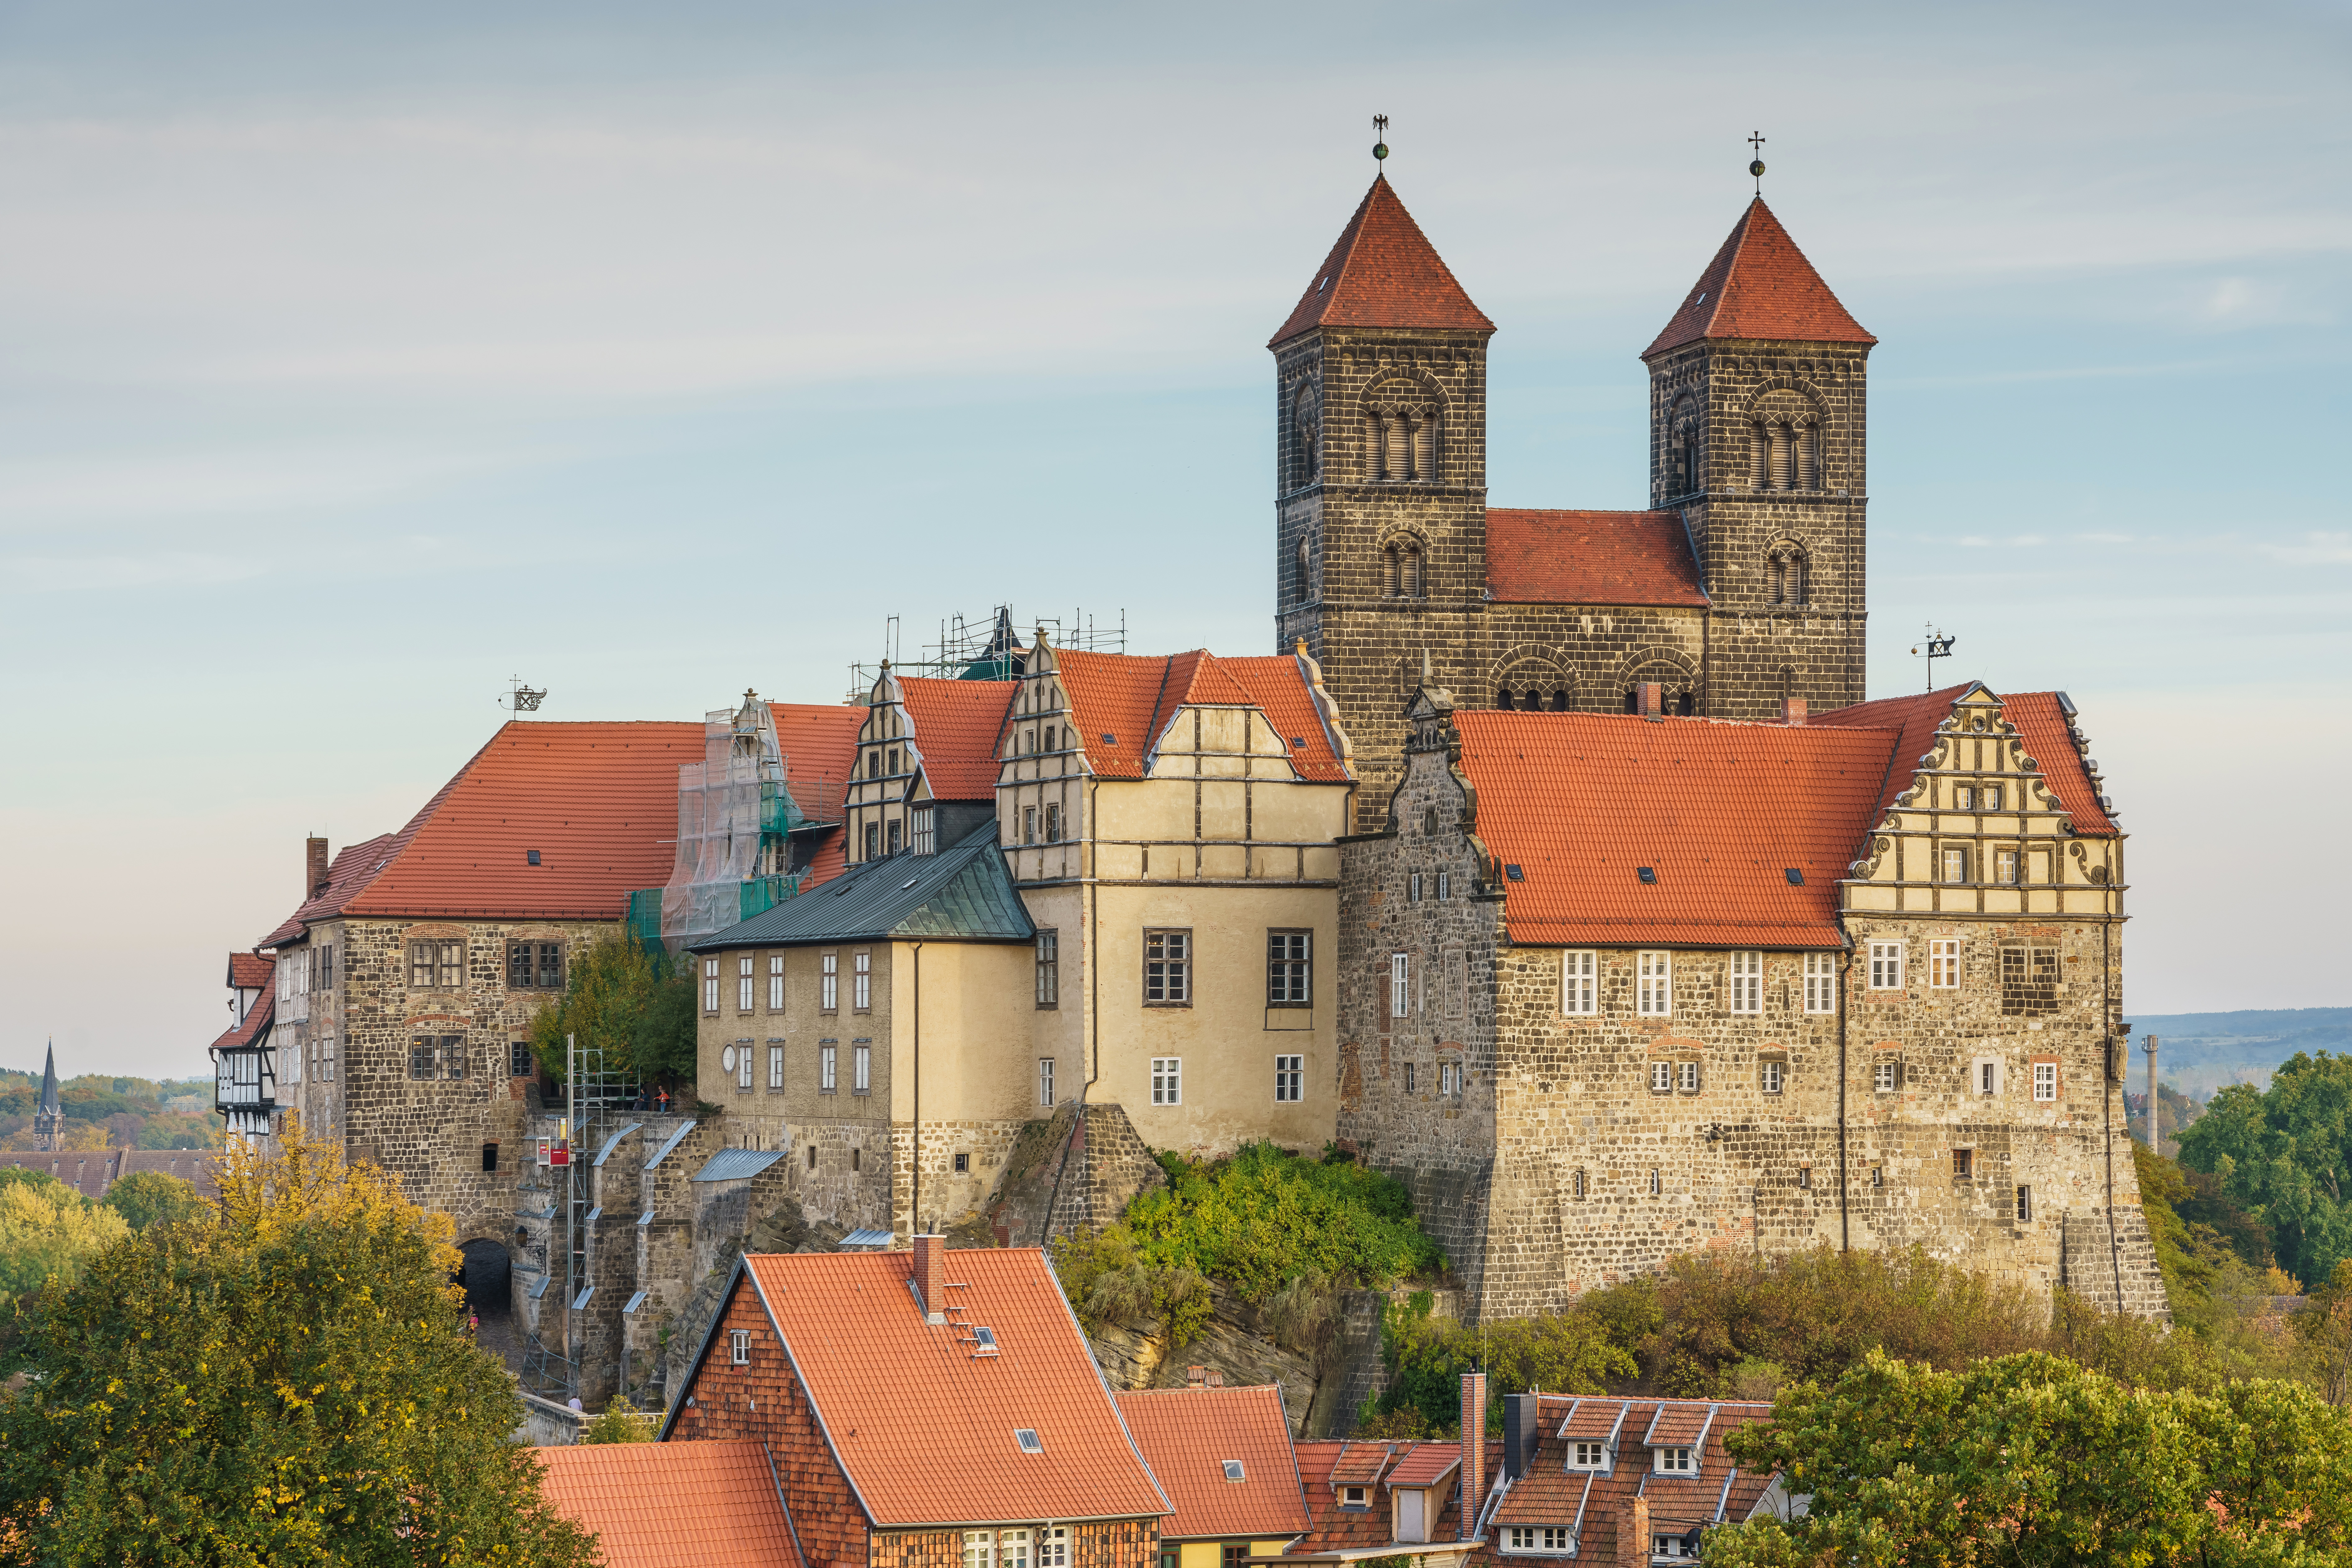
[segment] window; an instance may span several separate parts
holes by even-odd
[[[1654,1093],[1666,1093],[1672,1091],[1674,1076],[1674,1064],[1666,1061],[1654,1061],[1650,1064],[1649,1072],[1650,1089]]]
[[[2037,1060],[2032,1064],[2033,1100],[2037,1102],[2053,1102],[2058,1099],[2058,1064],[2054,1061]]]
[[[1149,930],[1145,932],[1144,1001],[1147,1005],[1190,1005],[1192,996],[1190,983],[1191,937],[1190,930]]]
[[[1252,1549],[1248,1542],[1227,1542],[1222,1544],[1220,1568],[1245,1568]],[[1230,1461],[1232,1465],[1238,1468],[1240,1461]]]
[[[838,953],[826,952],[820,957],[820,1010],[830,1013],[837,1011],[838,971]]]
[[[1948,846],[1941,851],[1942,880],[1947,883],[1965,883],[1969,881],[1969,850],[1963,847]]]
[[[2000,970],[2002,988],[2001,1013],[2010,1016],[2045,1016],[2057,1011],[2060,958],[2056,949],[2005,945],[2000,951]]]
[[[1579,1200],[1583,1200],[1587,1195],[1587,1177],[1585,1170],[1580,1169],[1573,1173],[1572,1182],[1572,1195]]]
[[[896,820],[887,823],[887,855],[897,856],[901,848],[902,822]]]
[[[2002,787],[1998,785],[1983,786],[1979,792],[1979,803],[1982,810],[1996,811],[2002,809]]]
[[[1056,1008],[1058,1005],[1058,931],[1053,927],[1037,931],[1034,948],[1035,1005],[1040,1008]]]
[[[1030,1531],[1024,1530],[999,1531],[997,1542],[998,1568],[1030,1568]],[[1017,1429],[1016,1441],[1023,1453],[1043,1453],[1042,1444],[1038,1443],[1034,1429]]]
[[[1685,1475],[1695,1474],[1696,1469],[1693,1448],[1686,1447],[1666,1447],[1656,1449],[1655,1468],[1659,1473]]]
[[[813,1142],[806,1146],[806,1167],[812,1171],[815,1168],[817,1161],[817,1151]]]
[[[1506,1526],[1506,1550],[1514,1552],[1564,1554],[1569,1551],[1570,1531],[1565,1527]]]
[[[1874,1090],[1879,1093],[1891,1093],[1899,1090],[1901,1083],[1901,1064],[1899,1059],[1892,1057],[1881,1057],[1874,1066]]]
[[[1277,1102],[1297,1102],[1302,1100],[1303,1075],[1303,1055],[1277,1055],[1275,1059],[1275,1098]]]
[[[1959,981],[1960,942],[1957,939],[1936,939],[1929,942],[1930,971],[1930,987],[1939,989],[1958,988]]]
[[[837,1045],[828,1042],[820,1046],[820,1092],[835,1093],[837,1089]]]
[[[1036,1568],[1068,1568],[1068,1531],[1066,1527],[1045,1527],[1036,1531],[1037,1542]]]
[[[462,1079],[466,1075],[464,1037],[459,1035],[417,1036],[412,1038],[409,1076],[413,1079],[423,1080],[439,1079]]]
[[[1600,1468],[1605,1464],[1605,1445],[1600,1440],[1578,1440],[1571,1445],[1569,1462],[1571,1468]]]
[[[1033,845],[1037,843],[1037,809],[1034,806],[1023,807],[1023,844]]]
[[[1783,1091],[1785,1074],[1785,1063],[1776,1060],[1764,1060],[1759,1067],[1759,1087],[1764,1094],[1780,1095]]]
[[[1414,872],[1408,877],[1408,903],[1418,903],[1423,899],[1423,873]]]
[[[1973,1149],[1962,1148],[1952,1151],[1952,1169],[1955,1179],[1967,1180],[1973,1178]]]
[[[2029,1222],[2032,1219],[2032,1190],[2030,1185],[2020,1184],[2015,1189],[2014,1216],[2018,1222]]]
[[[852,1173],[859,1173],[862,1169],[862,1147],[853,1147],[850,1151]]]
[[[321,1037],[317,1047],[317,1076],[320,1081],[332,1082],[335,1076],[336,1054],[336,1042],[331,1035]]]
[[[749,1093],[752,1087],[753,1074],[753,1054],[750,1041],[741,1041],[736,1052],[737,1088],[739,1092]]]
[[[737,1009],[740,1014],[752,1011],[754,988],[753,973],[754,958],[749,953],[739,956],[738,995]]]
[[[1572,1016],[1591,1016],[1597,1014],[1597,953],[1591,950],[1569,950],[1562,953],[1561,1007],[1563,1014]]]
[[[993,1535],[990,1531],[963,1531],[962,1568],[993,1568]]]
[[[1059,803],[1050,802],[1045,805],[1045,839],[1048,844],[1061,841],[1061,807]]]
[[[886,772],[887,775],[896,776],[899,771],[899,749],[894,746],[887,749],[886,757]]]
[[[1801,1166],[1798,1168],[1797,1185],[1800,1190],[1810,1190],[1811,1186],[1811,1168],[1808,1166]]]
[[[1957,809],[1972,812],[1976,807],[1976,790],[1970,785],[1956,785],[1955,790],[1955,805]]]
[[[780,1044],[771,1043],[768,1047],[768,1065],[767,1088],[770,1092],[781,1092],[784,1083],[784,1047]]]
[[[509,947],[507,984],[509,989],[537,989],[560,990],[562,986],[562,943],[557,942],[510,942]]]
[[[970,1154],[965,1152],[958,1152],[952,1155],[952,1169],[955,1173],[968,1173],[970,1169]]]
[[[1269,931],[1267,941],[1267,1002],[1270,1006],[1308,1005],[1311,1002],[1311,931]]]
[[[1246,1480],[1245,1468],[1243,1461],[1235,1459],[1226,1459],[1220,1462],[1224,1480],[1229,1482],[1239,1483]]]
[[[768,961],[768,987],[767,1006],[770,1013],[781,1013],[784,1006],[784,957],[781,954],[772,954]]]
[[[1874,941],[1869,943],[1869,986],[1874,990],[1900,990],[1904,984],[1903,972],[1904,963],[1903,944],[1898,941],[1883,942]]]
[[[1662,1192],[1662,1173],[1660,1169],[1654,1167],[1649,1173],[1648,1189],[1651,1195],[1659,1195]]]
[[[1671,953],[1661,951],[1644,951],[1638,954],[1637,1013],[1643,1016],[1665,1016],[1671,1014]]]
[[[484,1173],[495,1173],[498,1168],[499,1144],[493,1141],[481,1144],[481,1169]]]
[[[1436,875],[1436,897],[1439,901],[1446,901],[1450,897],[1450,872],[1441,870]]]
[[[1349,1509],[1363,1509],[1369,1506],[1367,1499],[1368,1488],[1361,1486],[1346,1486],[1341,1489],[1341,1507]]]
[[[935,808],[925,806],[911,809],[908,815],[910,828],[910,847],[914,855],[928,856],[936,854]]]
[[[1410,1016],[1410,958],[1406,953],[1391,953],[1390,981],[1390,1012],[1392,1018],[1402,1018]]]
[[[747,1365],[750,1361],[751,1331],[746,1330],[736,1330],[730,1332],[730,1364]]]
[[[1759,1014],[1762,1009],[1762,957],[1760,952],[1734,952],[1730,956],[1728,984],[1728,1010],[1735,1014]]]
[[[1440,1062],[1440,1077],[1439,1092],[1442,1098],[1458,1098],[1464,1093],[1465,1069],[1461,1062]]]
[[[1410,1094],[1415,1091],[1416,1082],[1416,1064],[1407,1061],[1403,1066],[1403,1082],[1405,1091]]]
[[[719,958],[709,957],[703,961],[703,1011],[707,1014],[716,1014],[719,1010]]]
[[[1808,1014],[1824,1015],[1834,1013],[1836,1004],[1835,975],[1835,958],[1833,954],[1817,952],[1805,955],[1803,973],[1803,1009]]]
[[[878,823],[869,823],[865,826],[863,853],[860,859],[870,860],[880,858],[880,827]]]
[[[853,1010],[861,1012],[871,1011],[871,969],[872,954],[870,950],[861,950],[853,953]]]
[[[510,1041],[510,1077],[519,1079],[532,1076],[534,1069],[532,1054],[528,1040]]]
[[[2019,881],[2019,854],[2014,848],[2000,848],[1994,852],[1994,881],[2003,885],[2016,885]]]
[[[457,989],[464,984],[465,943],[461,941],[418,941],[410,943],[411,987],[424,989]]]
[[[318,967],[315,988],[320,990],[331,990],[333,986],[334,957],[335,949],[330,943],[318,949]]]
[[[1995,1058],[1979,1058],[1972,1066],[1971,1084],[1974,1093],[1980,1097],[1995,1097],[2001,1091],[2002,1065]]]
[[[1685,1060],[1677,1064],[1676,1085],[1678,1091],[1685,1093],[1695,1093],[1700,1089],[1700,1064],[1694,1060]]]
[[[1042,1107],[1051,1107],[1055,1104],[1055,1058],[1043,1058],[1038,1059],[1038,1104]]]
[[[1150,1058],[1150,1103],[1156,1106],[1172,1106],[1181,1104],[1181,1060],[1177,1058]]]
[[[853,1093],[866,1094],[871,1091],[871,1045],[861,1043],[853,1045]]]

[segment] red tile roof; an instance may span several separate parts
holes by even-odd
[[[1702,339],[1743,339],[1758,341],[1874,343],[1877,341],[1849,314],[1760,198],[1755,198],[1673,318],[1641,357],[1644,359]]]
[[[232,989],[268,989],[271,987],[275,959],[252,952],[231,952],[228,955],[226,986]]]
[[[845,819],[845,798],[856,755],[856,737],[869,711],[864,705],[771,704],[776,720],[780,749],[785,759],[787,785],[803,816],[818,823],[840,823]],[[809,864],[804,889],[828,881],[845,869],[845,837],[838,827],[824,835]]]
[[[1352,777],[1321,720],[1301,662],[1294,656],[1226,659],[1201,649],[1172,656],[1134,656],[1055,649],[1055,668],[1070,702],[1073,725],[1090,768],[1102,778],[1142,779],[1147,757],[1183,705],[1255,706],[1289,746],[1290,760],[1302,780],[1344,783]]]
[[[1696,1526],[1745,1519],[1769,1485],[1771,1477],[1739,1470],[1722,1445],[1726,1434],[1770,1417],[1769,1404],[1544,1396],[1539,1397],[1538,1440],[1523,1474],[1512,1481],[1490,1524],[1489,1536],[1512,1524],[1575,1529],[1576,1556],[1549,1561],[1585,1563],[1617,1562],[1616,1536],[1620,1512],[1637,1494],[1648,1500],[1653,1532],[1682,1534]],[[1613,1463],[1608,1474],[1567,1468],[1570,1437],[1604,1437],[1616,1432]],[[1705,1429],[1695,1478],[1652,1472],[1652,1446],[1688,1446]],[[1645,1447],[1654,1421],[1660,1429]]]
[[[1301,1534],[1310,1525],[1278,1385],[1198,1387],[1116,1393],[1119,1412],[1175,1511],[1160,1527],[1161,1539],[1223,1537],[1264,1539]],[[1241,1462],[1244,1479],[1228,1480],[1223,1467],[1227,1460]]]
[[[328,884],[323,890],[299,904],[297,910],[257,944],[270,949],[300,937],[308,924],[340,914],[345,901],[376,872],[396,837],[388,834],[351,845],[335,855],[331,865]]]
[[[1269,348],[1318,326],[1453,329],[1493,332],[1495,327],[1468,297],[1383,178],[1377,178],[1292,312],[1269,342]]]
[[[1455,714],[1464,766],[1477,792],[1475,832],[1494,858],[1522,868],[1522,880],[1504,880],[1507,926],[1513,942],[1538,945],[1842,947],[1837,886],[1874,824],[1895,736],[1887,731],[1587,714],[1465,711]],[[1640,867],[1654,868],[1655,884],[1639,880]],[[1802,870],[1803,886],[1790,884],[1785,869]]]
[[[2003,716],[2018,729],[2027,754],[2035,761],[2067,813],[2075,833],[2085,836],[2113,836],[2121,830],[2100,803],[2099,789],[2091,777],[2056,692],[2013,693],[2002,698]]]
[[[1933,749],[1937,730],[1959,699],[1976,688],[1977,682],[1969,681],[1933,691],[1864,702],[1811,715],[1807,727],[1885,730],[1896,732],[1873,820],[1874,826],[1896,798],[1910,788],[1920,759]]]
[[[1020,683],[1014,680],[968,680],[901,677],[898,683],[905,704],[911,744],[922,764],[925,777],[935,798],[951,801],[993,800],[998,775],[997,746]]]
[[[226,1047],[247,1045],[261,1037],[263,1032],[270,1026],[274,1018],[274,988],[265,986],[260,995],[241,1021],[226,1030],[206,1047],[209,1053],[215,1053]]]
[[[1391,1466],[1416,1475],[1425,1469],[1460,1462],[1458,1442],[1402,1442],[1315,1440],[1297,1444],[1297,1456],[1312,1524],[1308,1533],[1289,1548],[1292,1554],[1370,1548],[1390,1543],[1393,1531],[1393,1512],[1385,1480],[1376,1484],[1366,1478],[1369,1471],[1390,1472]],[[1440,1507],[1428,1533],[1433,1543],[1458,1540],[1462,1534],[1459,1477],[1439,1482]],[[1341,1508],[1342,1485],[1373,1486],[1367,1509]],[[1487,1441],[1486,1474],[1497,1474],[1502,1462],[1502,1444]]]
[[[1170,1509],[1126,1429],[1041,1249],[950,1250],[944,1256],[950,1324],[929,1326],[909,1289],[910,1253],[751,1255],[744,1262],[834,1450],[877,1526],[1157,1517]],[[992,1329],[999,1353],[975,1357],[969,1330],[974,1324]],[[1044,1452],[1022,1453],[1013,1434],[1020,1427],[1036,1431]]]
[[[1686,528],[1678,512],[1488,509],[1486,586],[1496,602],[1608,605],[1669,605],[1704,607],[1709,604]]]
[[[534,1453],[545,1468],[541,1492],[555,1510],[597,1535],[607,1568],[705,1568],[721,1563],[753,1568],[803,1568],[766,1447],[755,1440],[595,1445],[537,1448]]]
[[[1391,1487],[1425,1487],[1433,1485],[1453,1472],[1461,1463],[1459,1446],[1454,1444],[1424,1444],[1418,1447],[1391,1468],[1384,1479]]]

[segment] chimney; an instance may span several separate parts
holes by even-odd
[[[1649,1505],[1645,1497],[1637,1495],[1620,1510],[1615,1560],[1620,1568],[1648,1568],[1651,1561],[1651,1539]]]
[[[1533,1457],[1538,1436],[1538,1394],[1531,1391],[1505,1395],[1505,1478],[1514,1481],[1525,1475]]]
[[[306,840],[306,878],[302,896],[305,901],[315,896],[329,879],[329,840],[322,837],[308,837]]]
[[[1486,1407],[1486,1384],[1484,1373],[1462,1373],[1460,1390],[1461,1442],[1460,1489],[1461,1501],[1458,1540],[1475,1540],[1477,1518],[1486,1492],[1485,1432]]]
[[[2151,1151],[2160,1157],[2165,1153],[2160,1121],[2160,1097],[2158,1088],[2158,1058],[2159,1037],[2153,1033],[2143,1037],[2147,1067],[2147,1142]]]
[[[928,1324],[941,1325],[947,1321],[944,1310],[944,1237],[934,1235],[916,1235],[913,1238],[913,1282]]]
[[[1663,688],[1660,682],[1643,682],[1635,684],[1636,710],[1640,716],[1651,720],[1661,720],[1663,709]]]
[[[1804,699],[1793,697],[1780,699],[1780,721],[1784,725],[1801,726],[1807,721],[1807,706]]]
[[[1193,1363],[1187,1368],[1187,1385],[1191,1387],[1205,1386],[1206,1377],[1206,1367]]]

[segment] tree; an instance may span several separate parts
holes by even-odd
[[[2223,1195],[2271,1228],[2281,1267],[2305,1282],[2328,1279],[2338,1262],[2352,1257],[2352,1058],[2323,1052],[2295,1055],[2276,1069],[2267,1091],[2235,1084],[2219,1090],[2203,1116],[2180,1135],[2180,1163],[2219,1177]]]
[[[606,1070],[631,1073],[646,1081],[690,1082],[695,1073],[697,1011],[692,979],[668,966],[624,932],[599,937],[573,956],[564,994],[535,1015],[530,1026],[531,1049],[541,1067],[560,1079],[567,1071],[566,1037],[572,1036],[582,1049],[602,1049]]]
[[[71,1284],[92,1258],[130,1234],[122,1215],[114,1210],[89,1204],[72,1189],[45,1173],[11,1168],[5,1173],[11,1179],[0,1186],[0,1296],[19,1297],[41,1290],[51,1279]]]
[[[1772,1422],[1732,1434],[1726,1444],[1743,1468],[1778,1470],[1789,1492],[1811,1496],[1805,1518],[1725,1525],[1707,1531],[1703,1552],[1713,1568],[1810,1563],[1918,1568],[1961,1564],[2194,1563],[2211,1565],[2318,1561],[2302,1553],[2340,1552],[2352,1542],[2352,1425],[2301,1385],[2271,1380],[2233,1384],[2212,1394],[2126,1388],[2064,1359],[2034,1352],[1980,1363],[1963,1372],[1940,1372],[1873,1352],[1832,1385],[1801,1384],[1783,1394]]]
[[[1402,1310],[1389,1306],[1383,1319],[1383,1351],[1392,1376],[1376,1405],[1380,1415],[1409,1413],[1414,1417],[1391,1435],[1458,1429],[1460,1375],[1465,1372],[1485,1369],[1489,1377],[1489,1431],[1500,1433],[1504,1394],[1534,1389],[1570,1394],[1601,1394],[1611,1379],[1632,1378],[1637,1369],[1633,1356],[1611,1342],[1607,1328],[1596,1315],[1574,1312],[1490,1321],[1477,1327],[1433,1315],[1431,1292],[1416,1292]]]
[[[212,1217],[212,1207],[190,1182],[163,1173],[139,1172],[115,1181],[100,1202],[121,1216],[132,1231],[144,1232],[152,1224]]]
[[[216,1221],[152,1226],[96,1257],[77,1286],[49,1294],[34,1337],[36,1379],[0,1408],[0,1561],[195,1564],[577,1564],[596,1560],[593,1540],[544,1502],[531,1451],[508,1441],[522,1413],[504,1369],[467,1342],[448,1221],[403,1199],[393,1177],[372,1166],[344,1166],[336,1150],[289,1126],[276,1159],[232,1146]]]
[[[577,1442],[583,1445],[651,1443],[654,1438],[655,1423],[625,1397],[615,1396],[604,1410],[581,1428]]]

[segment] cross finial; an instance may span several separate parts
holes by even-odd
[[[1760,151],[1767,139],[1759,132],[1751,134],[1749,141],[1756,155],[1750,164],[1748,171],[1756,180],[1756,194],[1760,197],[1760,180],[1767,168],[1760,156]]]
[[[1376,143],[1372,151],[1376,161],[1376,166],[1389,155],[1389,149],[1385,142],[1385,132],[1390,118],[1384,114],[1376,114],[1373,118],[1376,133]]]

